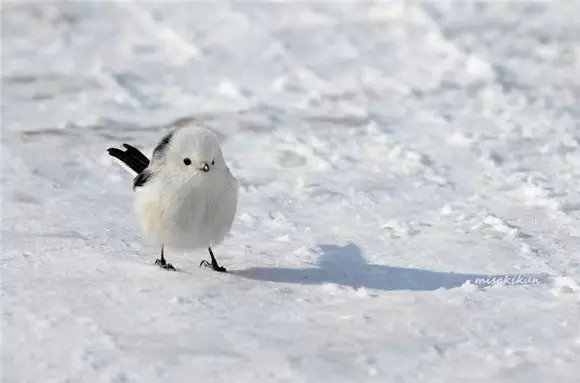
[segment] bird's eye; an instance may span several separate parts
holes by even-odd
[[[215,160],[212,160],[211,166],[212,164],[212,166],[215,165]]]
[[[183,161],[186,166],[192,165],[190,164],[192,163],[191,160],[189,158],[184,158],[184,160]]]

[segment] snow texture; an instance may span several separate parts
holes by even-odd
[[[2,256],[1,260],[2,382],[578,382],[580,367],[580,1],[405,1],[384,2],[96,2],[2,2]],[[156,142],[171,129],[194,121],[218,132],[228,164],[240,181],[239,212],[230,236],[214,252],[231,273],[221,274],[197,267],[206,252],[166,252],[178,273],[152,266],[159,250],[144,241],[135,223],[131,177],[105,150],[126,141],[150,153]]]

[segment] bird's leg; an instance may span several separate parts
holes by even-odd
[[[226,272],[226,268],[222,266],[219,266],[211,249],[211,247],[207,247],[211,258],[211,263],[206,260],[201,261],[200,266],[210,267],[214,270],[220,272]]]
[[[175,271],[176,270],[172,264],[166,262],[165,258],[164,257],[164,247],[162,244],[161,250],[161,254],[160,258],[155,260],[155,265],[157,265],[162,268],[167,270],[171,270]]]

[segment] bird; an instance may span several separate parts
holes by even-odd
[[[227,272],[226,268],[219,265],[212,250],[213,246],[220,244],[230,232],[237,211],[238,183],[226,163],[216,134],[209,129],[198,125],[188,125],[176,129],[163,137],[152,152],[151,160],[137,148],[124,142],[123,149],[113,147],[108,149],[108,153],[122,162],[136,173],[133,183],[136,214],[145,237],[161,248],[160,256],[154,263],[163,269],[175,270],[174,266],[165,259],[164,248],[168,247],[192,250],[206,247],[210,256],[210,261],[204,260],[199,264],[219,272]]]

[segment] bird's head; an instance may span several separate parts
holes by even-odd
[[[217,171],[226,168],[226,164],[221,151],[217,136],[210,130],[206,128],[198,126],[187,126],[176,130],[163,138],[153,153],[153,161],[159,170],[170,174],[176,177],[188,179],[195,176],[210,176]]]

